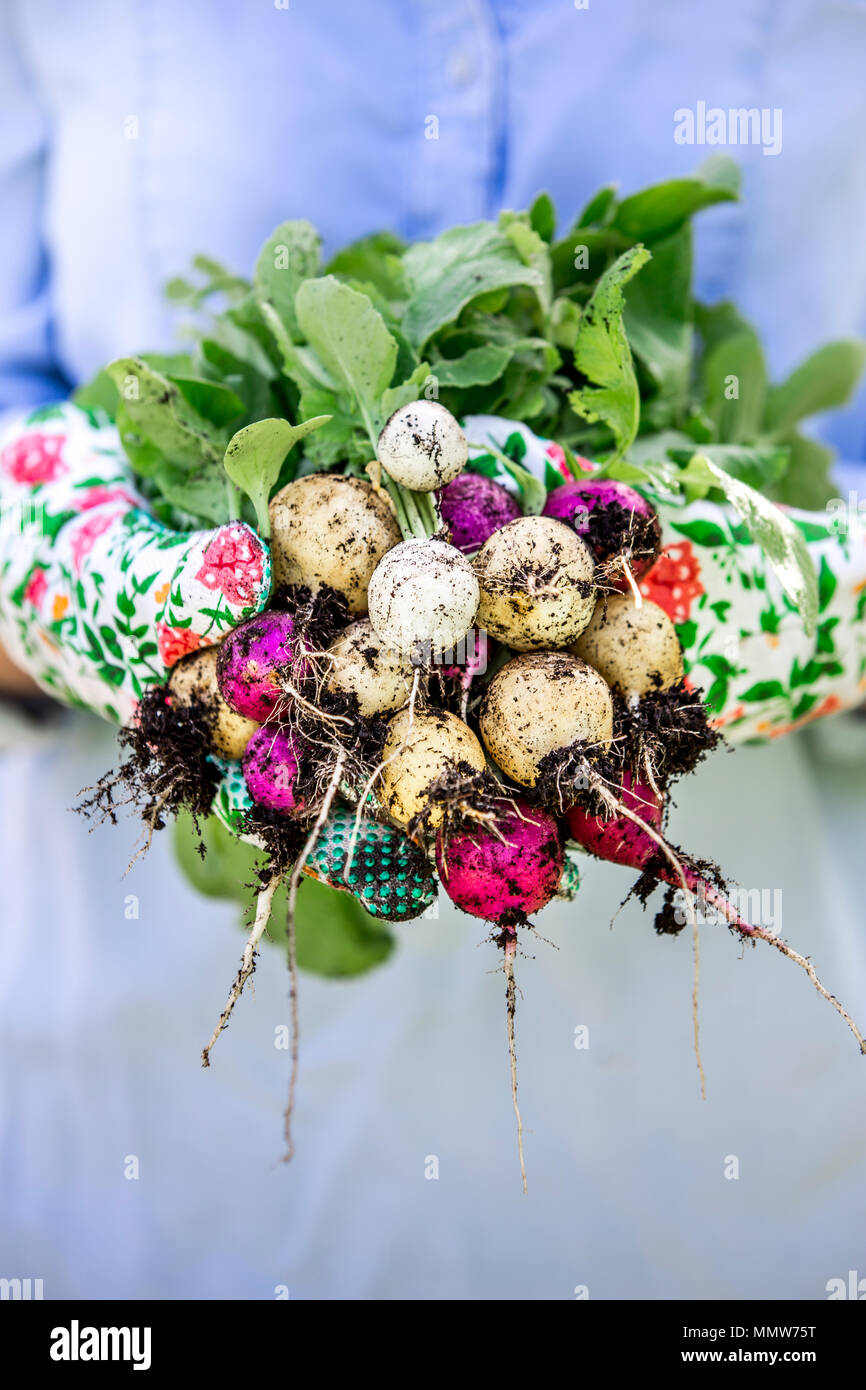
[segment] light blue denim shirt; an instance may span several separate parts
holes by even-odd
[[[307,216],[324,232],[327,248],[384,225],[412,238],[526,203],[541,188],[554,195],[564,226],[595,187],[615,179],[627,190],[690,169],[719,146],[676,143],[676,111],[752,107],[781,112],[781,149],[766,155],[759,143],[733,146],[746,171],[743,205],[710,211],[700,218],[698,285],[706,297],[734,296],[757,322],[778,375],[827,337],[866,330],[866,163],[860,151],[866,124],[866,4],[861,0],[659,0],[651,6],[636,0],[474,0],[157,0],[121,6],[113,0],[5,0],[0,20],[0,407],[42,398],[129,348],[166,346],[174,335],[160,286],[202,249],[245,271],[266,234],[284,217]],[[865,393],[828,431],[848,458],[866,457]]]
[[[578,903],[552,905],[519,968],[517,1034],[530,1196],[520,1192],[505,1046],[504,986],[478,927],[442,903],[441,920],[406,927],[389,964],[352,983],[303,976],[296,1156],[288,1170],[278,1160],[289,1057],[278,1040],[290,1017],[282,952],[269,948],[208,1073],[196,1065],[236,968],[241,943],[234,907],[199,897],[178,880],[166,832],[124,878],[138,832],[130,820],[89,833],[66,809],[117,758],[111,730],[81,720],[41,750],[16,749],[0,761],[0,1275],[44,1278],[44,1297],[495,1299],[825,1298],[829,1280],[863,1268],[863,1063],[839,1019],[773,950],[741,953],[725,931],[702,931],[702,1034],[709,1100],[701,1104],[693,1058],[688,940],[657,939],[635,904],[619,909],[630,880],[610,865],[587,864]],[[281,218],[309,216],[329,247],[384,224],[412,238],[526,203],[542,187],[555,196],[564,228],[591,191],[614,178],[627,190],[688,170],[718,147],[676,144],[677,111],[745,107],[782,111],[780,153],[744,145],[745,201],[700,216],[698,282],[704,297],[735,296],[759,325],[778,375],[827,337],[866,328],[866,61],[866,2],[832,0],[559,0],[243,0],[0,0],[0,408],[53,396],[115,354],[173,341],[160,286],[202,249],[243,270]],[[671,832],[754,888],[784,886],[783,930],[864,1023],[866,974],[862,935],[863,796],[858,777],[817,786],[798,739],[713,759],[680,792]],[[866,396],[832,424],[836,441],[850,458],[866,458]],[[734,1156],[743,1180],[726,1181]]]

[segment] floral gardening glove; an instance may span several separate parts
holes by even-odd
[[[714,722],[731,742],[765,742],[815,720],[860,704],[866,697],[866,517],[787,510],[805,540],[818,577],[819,613],[815,634],[807,636],[802,621],[760,548],[754,543],[733,508],[701,501],[680,507],[664,504],[651,495],[662,525],[663,551],[640,585],[641,593],[664,609],[675,623],[683,650],[688,682],[703,692]],[[533,435],[524,425],[491,416],[477,416],[463,422],[469,441],[491,442],[550,489],[572,477],[561,446]],[[498,467],[497,481],[514,489],[514,483],[503,464],[491,455],[484,468]]]
[[[246,524],[237,521],[210,531],[176,533],[148,514],[114,429],[100,414],[64,404],[40,409],[0,437],[0,638],[15,661],[41,686],[62,701],[120,722],[128,721],[147,686],[165,681],[168,669],[184,654],[219,641],[231,627],[265,607],[270,589],[269,549]]]
[[[120,722],[128,721],[146,687],[164,682],[171,666],[186,654],[219,641],[230,628],[264,608],[269,596],[271,572],[269,549],[245,523],[234,522],[211,531],[176,533],[149,515],[113,427],[99,413],[64,404],[40,409],[0,437],[0,639],[19,666],[59,700]],[[356,896],[370,913],[394,920],[416,916],[435,899],[435,882],[422,853],[399,832],[364,818],[348,883],[343,878],[348,838],[346,810],[336,809],[324,829],[307,872]],[[226,828],[239,835],[251,803],[239,763],[213,759],[221,775],[212,810]]]

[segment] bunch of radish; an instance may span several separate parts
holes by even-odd
[[[503,951],[513,1064],[514,957],[533,916],[564,890],[569,854],[580,850],[638,872],[642,899],[656,882],[668,890],[657,929],[679,930],[669,899],[677,892],[694,922],[696,900],[709,901],[741,937],[766,939],[811,971],[809,964],[776,938],[742,920],[727,900],[720,872],[670,844],[664,829],[667,789],[719,741],[699,696],[687,688],[677,631],[664,611],[641,596],[637,582],[658,557],[662,535],[656,511],[642,494],[620,482],[588,476],[554,488],[541,515],[525,515],[515,493],[470,468],[468,443],[457,420],[437,402],[422,400],[400,408],[386,423],[366,477],[316,473],[289,483],[269,503],[275,583],[272,607],[236,628],[221,644],[185,657],[140,715],[140,736],[159,763],[183,756],[165,729],[193,719],[214,774],[228,763],[238,763],[250,800],[243,831],[264,848],[269,864],[263,894],[285,875],[291,908],[301,874],[317,871],[315,854],[336,811],[351,827],[332,886],[357,892],[356,849],[362,824],[375,822],[419,858],[418,882],[433,875],[459,909],[491,925],[491,937]],[[407,919],[423,904],[404,891],[384,908],[374,887],[363,900],[370,911]],[[261,911],[220,1028],[251,971]],[[368,876],[373,883],[388,880],[391,849],[382,851]]]

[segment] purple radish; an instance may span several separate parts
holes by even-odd
[[[305,664],[298,656],[296,627],[291,615],[285,612],[268,611],[257,615],[235,628],[221,643],[217,665],[217,679],[222,696],[228,705],[238,713],[260,722],[267,720],[285,696],[280,677],[281,671],[292,670],[297,679],[303,679]]]
[[[638,491],[614,479],[587,480],[566,482],[549,493],[543,514],[569,524],[587,544],[610,587],[620,592],[636,587],[633,581],[647,572],[659,555],[661,546],[661,528],[654,508]]]
[[[266,808],[289,815],[300,815],[304,809],[304,801],[297,788],[303,749],[299,742],[287,729],[274,725],[264,725],[249,739],[242,761],[243,776],[253,800]]]
[[[453,546],[464,554],[470,554],[478,550],[493,533],[522,514],[520,506],[515,497],[495,481],[483,475],[463,472],[445,486],[440,495],[440,509],[443,520],[450,528]]]
[[[564,865],[564,850],[556,821],[548,812],[532,806],[521,797],[503,799],[498,807],[495,827],[475,822],[445,835],[440,829],[436,845],[437,866],[441,882],[452,901],[465,912],[483,919],[512,925],[544,907],[556,893]]]

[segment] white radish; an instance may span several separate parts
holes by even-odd
[[[523,516],[507,524],[488,538],[476,557],[475,566],[482,590],[477,623],[515,651],[547,650],[568,647],[579,636],[591,618],[595,604],[594,561],[587,546],[570,527],[558,520],[541,516]]]
[[[481,707],[479,723],[482,738],[492,758],[509,777],[524,786],[535,786],[545,756],[577,743],[608,746],[613,733],[613,709],[609,688],[596,670],[567,652],[545,652],[519,655],[506,663],[491,681]]]
[[[451,767],[470,772],[482,772],[485,767],[485,756],[480,743],[468,726],[455,715],[439,709],[412,712],[407,709],[395,715],[391,722],[383,753],[383,762],[379,794],[388,813],[397,824],[403,827],[428,807],[430,786]],[[434,829],[442,822],[443,810],[435,806],[430,809],[429,825]]]
[[[304,584],[315,592],[325,584],[345,596],[352,615],[363,615],[367,610],[367,586],[378,560],[401,539],[398,524],[388,504],[369,483],[353,477],[313,474],[293,481],[276,494],[270,503],[271,545],[275,585]]]
[[[630,595],[616,595],[599,601],[590,622],[571,650],[598,670],[610,687],[627,698],[638,697],[675,686],[684,675],[682,650],[673,622],[660,606],[645,599],[639,608]]]
[[[370,622],[381,640],[414,665],[428,664],[457,646],[466,635],[475,620],[480,596],[479,585],[471,564],[457,549],[439,539],[408,539],[387,552],[379,562],[369,582],[368,597]]]
[[[365,717],[391,712],[406,704],[410,698],[412,679],[411,668],[394,649],[384,643],[367,620],[361,620],[349,626],[328,649],[327,658],[329,665],[325,685],[328,690],[355,697],[360,714]]]
[[[217,755],[229,760],[240,760],[251,737],[259,727],[258,723],[235,712],[222,697],[216,675],[219,647],[215,645],[188,655],[173,668],[168,683],[172,703],[180,707],[199,707],[205,710],[209,724],[210,745]]]
[[[429,492],[440,488],[455,478],[465,466],[468,455],[467,440],[455,417],[438,402],[422,399],[402,407],[393,413],[385,425],[378,439],[377,456],[386,473],[396,482],[413,491]]]

